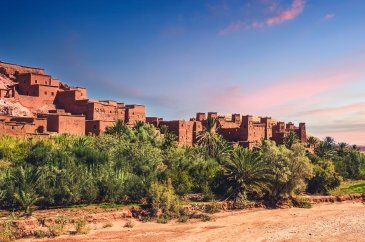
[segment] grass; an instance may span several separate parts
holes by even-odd
[[[200,218],[202,222],[216,221],[214,220],[216,219],[212,216],[205,214],[201,214]]]
[[[187,215],[180,215],[177,220],[179,223],[185,223],[189,220],[189,216]]]
[[[352,180],[347,180],[349,181],[344,181],[339,188],[336,189],[331,192],[331,195],[341,195],[352,194],[361,193],[365,193],[365,180],[356,180],[358,181]]]
[[[103,228],[106,228],[113,227],[113,224],[110,222],[106,222],[108,223],[103,224]]]
[[[113,208],[120,208],[130,206],[138,206],[142,205],[138,203],[134,203],[120,204],[104,203],[100,204],[99,203],[99,207],[104,209]]]
[[[129,220],[130,221],[127,221],[123,227],[128,228],[132,228],[136,225],[135,224],[133,221]]]

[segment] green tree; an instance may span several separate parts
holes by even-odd
[[[329,194],[330,190],[334,189],[339,186],[340,186],[342,179],[342,177],[337,174],[335,170],[335,166],[333,165],[332,161],[328,160],[319,160],[314,166],[314,175],[308,182],[308,189],[307,187],[308,192],[313,193],[319,193],[327,195]]]
[[[108,134],[121,135],[124,131],[125,133],[126,127],[126,126],[123,120],[119,119],[117,119],[114,124],[113,126],[109,127],[107,127],[105,133]]]
[[[14,183],[15,188],[14,197],[24,211],[25,215],[29,216],[32,212],[32,206],[42,198],[36,191],[39,184],[41,180],[41,172],[39,169],[30,167],[17,167],[11,174],[11,179]]]
[[[271,181],[271,187],[269,196],[274,203],[282,199],[290,197],[306,189],[306,180],[312,178],[312,165],[306,155],[305,149],[302,144],[297,143],[293,145],[291,150],[290,150],[284,146],[276,146],[273,141],[265,141],[260,151],[261,157],[271,169],[273,173],[273,177]]]
[[[233,196],[234,200],[244,201],[247,200],[247,194],[261,194],[265,191],[269,191],[269,183],[271,176],[271,170],[269,166],[255,153],[247,149],[239,147],[234,150],[231,159],[226,162],[223,167],[225,176],[229,185],[231,196]]]
[[[321,142],[320,142],[315,151],[317,155],[323,159],[332,159],[336,154],[336,145],[334,139],[331,137],[327,137]]]
[[[310,136],[307,140],[307,144],[308,144],[315,149],[316,149],[317,145],[319,144],[319,140],[315,137],[314,136]]]
[[[292,131],[291,131],[284,136],[284,141],[283,139],[284,144],[287,148],[291,149],[291,148],[295,143],[299,142],[299,141],[298,137],[296,133]]]
[[[212,118],[208,118],[206,121],[206,125],[204,130],[197,135],[197,143],[202,147],[203,147],[205,152],[208,157],[216,158],[223,157],[228,157],[232,151],[232,147],[222,138],[222,136],[217,133],[217,120]]]
[[[337,149],[337,155],[341,157],[343,157],[347,154],[350,149],[349,150],[349,146],[348,144],[344,142],[340,142],[339,144],[338,142]]]

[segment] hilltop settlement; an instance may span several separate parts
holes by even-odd
[[[153,124],[158,128],[164,125],[168,127],[170,132],[176,134],[179,145],[190,146],[195,143],[200,132],[207,128],[209,120],[216,119],[217,131],[227,141],[244,147],[253,148],[263,140],[272,140],[281,145],[286,134],[293,131],[302,143],[306,143],[307,138],[305,122],[295,126],[292,122],[287,123],[275,120],[270,117],[256,117],[249,115],[236,114],[220,116],[217,112],[197,113],[195,117],[188,120],[164,120],[158,117],[146,117],[145,105],[126,103],[108,100],[93,100],[87,97],[87,89],[83,87],[73,87],[45,73],[45,69],[14,64],[4,62],[0,62],[0,133],[15,136],[49,135],[56,134],[91,135],[99,135],[105,132],[107,128],[113,126],[116,120],[122,120],[126,125],[134,126],[138,121]]]

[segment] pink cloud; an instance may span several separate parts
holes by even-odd
[[[219,31],[218,35],[225,35],[242,30],[246,30],[262,28],[266,26],[268,27],[286,22],[294,19],[302,13],[304,9],[305,5],[305,0],[294,0],[289,8],[285,10],[277,10],[280,9],[279,2],[275,1],[261,0],[260,2],[266,6],[266,10],[270,13],[274,13],[274,15],[264,20],[242,21],[235,21],[231,23],[226,27]]]
[[[359,103],[354,103],[338,107],[326,108],[311,110],[304,112],[298,114],[301,115],[324,115],[322,116],[333,115],[342,114],[346,113],[359,112],[363,110],[365,110],[365,102],[357,102]]]
[[[239,87],[235,87],[235,92],[232,93],[231,88],[223,89],[218,90],[214,98],[221,105],[234,107],[239,110],[248,110],[258,112],[270,110],[275,106],[281,106],[296,101],[305,99],[307,100],[314,97],[319,94],[339,87],[346,84],[358,76],[358,72],[349,70],[344,72],[326,73],[322,70],[317,73],[296,77],[292,77],[277,81],[276,83],[261,89],[255,91],[251,90],[244,90],[240,89],[240,92],[237,91]]]
[[[230,23],[228,26],[223,29],[219,31],[219,35],[226,35],[237,31],[243,28],[243,23],[239,21],[235,21],[235,22]]]
[[[358,145],[365,146],[365,130],[363,129],[357,129],[359,130],[345,131],[336,131],[332,130],[327,132],[319,132],[312,135],[314,135],[319,138],[323,138],[327,136],[331,136],[332,137],[338,142],[345,142],[349,144],[354,144]]]
[[[294,0],[292,4],[289,9],[279,12],[278,14],[274,16],[269,18],[265,21],[268,26],[270,26],[282,23],[293,19],[300,15],[303,11],[305,6],[305,2],[302,0]]]
[[[299,73],[293,76],[286,77],[271,81],[261,87],[257,86],[250,87],[238,85],[222,87],[218,89],[209,89],[208,103],[220,109],[230,112],[242,112],[254,114],[280,116],[284,117],[296,115],[298,117],[305,118],[310,116],[309,112],[313,112],[320,113],[327,110],[312,110],[315,105],[333,102],[333,97],[329,95],[331,91],[338,90],[342,87],[345,87],[358,80],[359,77],[364,77],[365,73],[363,66],[364,62],[355,63],[351,62],[341,66],[330,66],[326,68],[320,68],[316,70],[311,70],[306,73]],[[365,106],[364,102],[363,104],[356,104],[330,109],[326,112],[340,112],[344,110],[355,112],[361,105]],[[304,113],[298,113],[299,110],[310,110],[307,115]],[[360,113],[361,109],[356,111]]]

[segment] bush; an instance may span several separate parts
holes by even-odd
[[[170,178],[165,184],[153,183],[150,190],[150,195],[152,208],[155,215],[160,211],[164,214],[173,215],[177,213],[178,205],[178,201],[171,183],[171,182]]]
[[[65,230],[65,226],[66,226],[69,220],[66,216],[61,215],[56,217],[55,224],[53,225],[48,226],[48,232],[49,236],[54,237],[59,236],[63,234],[64,234]],[[41,219],[41,223],[44,223],[43,219]]]
[[[103,228],[108,228],[113,226],[114,225],[110,222],[106,222],[108,223],[103,224]]]
[[[64,232],[64,227],[62,225],[58,224],[56,224],[48,226],[48,233],[50,237],[56,237],[62,235]]]
[[[11,221],[4,221],[0,222],[0,241],[5,242],[7,242],[15,240],[15,234],[16,230],[12,224]]]
[[[157,224],[158,223],[164,224],[169,223],[167,222],[171,220],[171,216],[168,215],[168,214],[162,214],[158,216],[156,220]]]
[[[127,221],[123,227],[128,228],[132,228],[136,225],[135,224],[133,221],[129,220],[130,221]]]
[[[37,230],[33,232],[34,237],[36,238],[40,238],[51,237],[50,233],[46,231],[41,230]]]
[[[143,223],[150,222],[152,220],[150,216],[144,216],[140,218],[140,221]]]
[[[85,218],[81,218],[75,221],[75,226],[76,234],[85,234],[89,233],[90,229],[88,225],[88,223]]]
[[[306,189],[306,181],[312,177],[313,167],[309,160],[306,156],[305,149],[302,144],[296,143],[292,145],[291,150],[283,146],[276,146],[274,142],[270,141],[265,141],[261,149],[261,157],[272,170],[273,174],[271,181],[271,188],[268,194],[271,201],[276,203],[282,199],[288,198]]]
[[[331,160],[323,160],[325,161],[320,160],[315,166],[314,164],[314,175],[308,182],[308,186],[307,191],[311,193],[318,193],[328,195],[330,191],[340,186],[340,185],[342,181],[342,177],[338,175],[335,171],[335,168]]]
[[[180,223],[185,223],[189,220],[189,216],[187,215],[179,215],[178,220],[176,220]]]
[[[221,211],[221,209],[218,203],[216,202],[214,202],[206,206],[205,212],[206,211],[208,213],[212,214],[217,213]]]
[[[308,199],[299,197],[295,197],[297,198],[292,198],[292,202],[294,207],[305,208],[311,208],[312,206],[312,205]]]
[[[201,221],[206,222],[210,221],[214,221],[215,220],[212,216],[205,214],[201,214],[200,217]]]

